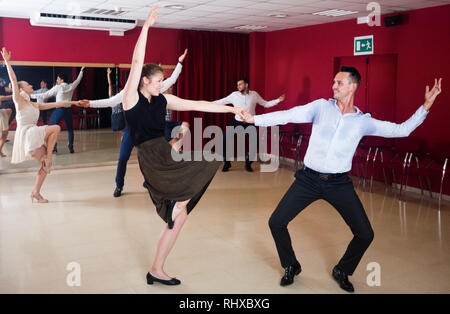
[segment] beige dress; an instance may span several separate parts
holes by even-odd
[[[7,131],[9,128],[9,116],[7,111],[9,110],[5,109],[0,109],[0,129],[3,133],[3,131]]]
[[[11,163],[20,163],[26,160],[33,159],[32,152],[43,145],[47,145],[44,140],[46,126],[36,126],[39,116],[39,109],[35,107],[30,102],[27,106],[16,113],[17,128],[14,139],[13,149]],[[29,100],[28,94],[22,95],[24,98]]]

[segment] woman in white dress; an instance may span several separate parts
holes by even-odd
[[[12,85],[13,99],[17,113],[16,115],[17,127],[15,135],[11,163],[19,163],[26,160],[35,159],[42,164],[38,172],[34,188],[30,196],[32,201],[37,200],[40,204],[49,202],[39,193],[46,176],[50,171],[52,163],[52,152],[60,130],[60,125],[52,125],[36,126],[39,116],[39,110],[43,110],[71,105],[75,105],[84,107],[88,106],[89,101],[78,101],[47,103],[35,103],[30,101],[30,96],[33,92],[32,86],[24,81],[18,81],[10,63],[11,52],[7,52],[3,47],[1,53],[7,67],[9,77]]]
[[[0,109],[0,128],[1,132],[0,143],[0,157],[6,157],[6,156],[2,151],[4,145],[6,141],[8,135],[9,125],[9,120],[12,113],[12,109],[6,108],[8,109]],[[12,96],[0,96],[0,103],[5,100],[12,98]]]

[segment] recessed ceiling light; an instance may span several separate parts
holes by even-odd
[[[289,15],[280,13],[278,14],[272,14],[268,15],[271,17],[280,18],[285,18]]]
[[[240,26],[235,26],[234,29],[253,30],[257,30],[267,28],[267,26],[248,25],[242,25]]]
[[[411,10],[412,9],[404,8],[392,8],[392,11],[397,12],[399,12]]]
[[[340,10],[337,9],[333,10],[329,10],[313,13],[313,15],[330,16],[335,17],[340,16],[353,14],[358,13],[358,11],[354,11]]]
[[[184,9],[184,5],[177,4],[175,5],[169,5],[165,6],[165,8],[174,9],[180,10]]]

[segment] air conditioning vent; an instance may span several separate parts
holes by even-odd
[[[75,16],[62,14],[46,13],[40,13],[40,17],[45,18],[68,19],[76,20],[95,21],[99,21],[117,23],[123,23],[136,24],[136,20],[126,19],[109,18],[103,17],[80,16]]]
[[[37,26],[58,27],[79,29],[100,30],[112,31],[114,35],[121,34],[126,31],[135,28],[137,25],[137,20],[105,17],[98,17],[78,15],[72,15],[52,13],[35,13],[30,18],[31,25]]]

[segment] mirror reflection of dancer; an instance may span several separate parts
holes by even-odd
[[[12,113],[12,109],[6,108],[8,109],[0,109],[0,129],[2,133],[1,132],[0,145],[0,157],[6,157],[6,156],[2,151],[3,147],[6,142],[8,134],[9,128],[9,120]],[[6,96],[1,96],[0,94],[0,106],[3,100],[4,101],[12,98],[12,95]]]
[[[37,200],[40,204],[49,202],[41,196],[40,190],[44,181],[52,166],[52,151],[57,139],[60,129],[59,125],[47,126],[49,125],[39,126],[36,125],[39,117],[39,109],[61,108],[69,105],[86,106],[88,101],[53,102],[55,103],[36,103],[30,101],[30,96],[33,92],[32,86],[25,81],[18,81],[14,72],[10,64],[11,53],[6,51],[3,47],[1,53],[7,67],[8,74],[12,85],[12,98],[16,108],[16,113],[17,128],[15,133],[11,163],[18,163],[35,158],[42,165],[38,171],[34,188],[30,196],[32,201]]]
[[[289,110],[270,113],[253,117],[247,113],[244,120],[259,126],[283,125],[289,123],[313,123],[312,133],[304,161],[304,168],[299,170],[294,174],[296,179],[284,196],[270,218],[269,224],[285,274],[280,281],[282,286],[292,284],[295,276],[302,271],[293,249],[287,226],[303,209],[316,200],[323,199],[330,203],[339,213],[350,228],[354,236],[342,258],[332,271],[332,276],[346,292],[354,292],[354,287],[348,279],[353,273],[374,237],[373,231],[362,204],[355,191],[347,172],[351,170],[353,156],[360,140],[363,136],[406,137],[424,121],[435,99],[441,92],[441,79],[436,81],[431,91],[426,87],[425,102],[408,120],[400,124],[377,120],[359,110],[354,104],[354,95],[360,84],[361,76],[354,67],[342,67],[336,75],[332,86],[334,98],[329,100],[320,99],[303,106],[297,106]]]
[[[48,91],[48,85],[47,81],[43,79],[40,83],[40,89],[36,90],[33,94],[42,94]],[[47,114],[48,114],[50,110],[41,110],[40,112],[40,116],[44,125],[47,124]],[[48,98],[42,97],[38,97],[36,100],[36,102],[40,103],[44,103],[48,102]]]
[[[218,161],[175,161],[172,156],[175,152],[164,137],[166,108],[179,111],[197,111],[231,113],[238,114],[242,112],[242,108],[235,108],[204,101],[192,101],[179,98],[173,95],[164,95],[160,93],[163,86],[163,69],[155,64],[144,64],[145,50],[149,28],[154,24],[158,17],[157,7],[153,7],[142,29],[134,50],[129,77],[124,90],[123,105],[128,128],[134,143],[138,150],[138,158],[140,169],[145,179],[150,196],[161,218],[167,223],[159,239],[157,246],[153,264],[147,275],[147,283],[152,285],[155,281],[168,285],[177,285],[181,283],[178,279],[169,277],[163,270],[165,262],[189,213],[196,205],[212,180],[220,164]]]
[[[46,92],[38,94],[32,94],[30,97],[34,99],[40,99],[45,98],[56,97],[56,102],[70,102],[72,99],[74,91],[80,83],[83,76],[83,72],[85,67],[83,66],[80,71],[77,79],[70,84],[66,83],[67,79],[65,74],[61,73],[57,75],[56,85]],[[50,125],[58,125],[62,119],[64,119],[68,132],[68,148],[70,153],[74,153],[73,142],[74,142],[73,119],[71,106],[57,108],[53,111],[50,117]],[[57,152],[56,145],[54,147],[54,152]]]
[[[267,108],[273,107],[281,102],[285,99],[285,95],[283,94],[279,97],[271,101],[266,101],[255,91],[249,89],[249,82],[247,78],[244,77],[237,80],[237,90],[226,97],[213,102],[224,105],[231,104],[235,107],[240,107],[248,111],[253,115],[255,114],[255,108],[257,104]],[[230,158],[234,154],[229,152],[230,157],[228,157],[226,147],[227,137],[225,132],[223,139],[223,150],[224,164],[221,172],[227,172],[231,166]],[[240,125],[245,129],[253,124],[245,123],[237,114],[232,123],[233,129]],[[246,171],[251,172],[253,171],[251,165],[256,156],[246,156],[245,166]],[[249,137],[246,132],[246,137]]]
[[[113,194],[114,197],[120,197],[122,193],[124,184],[124,180],[126,173],[127,164],[133,150],[134,144],[127,127],[125,127],[122,136],[115,180],[116,182],[116,187]],[[170,141],[169,143],[178,151],[180,148],[182,142],[182,138],[189,128],[189,124],[186,122],[166,122],[165,130],[166,140]],[[90,107],[95,108],[102,108],[122,106],[124,90],[113,96],[112,95],[113,88],[109,74],[112,72],[108,70],[108,87],[110,98],[106,99],[90,101]],[[163,82],[163,88],[161,89],[161,93],[166,92],[177,80],[182,70],[182,65],[187,53],[187,48],[184,53],[179,57],[177,66],[175,68],[171,76]],[[170,135],[173,128],[179,126],[180,126],[180,135],[175,138],[171,139]],[[144,181],[144,185],[146,188],[146,184]],[[122,111],[122,107],[121,109],[118,111]]]

